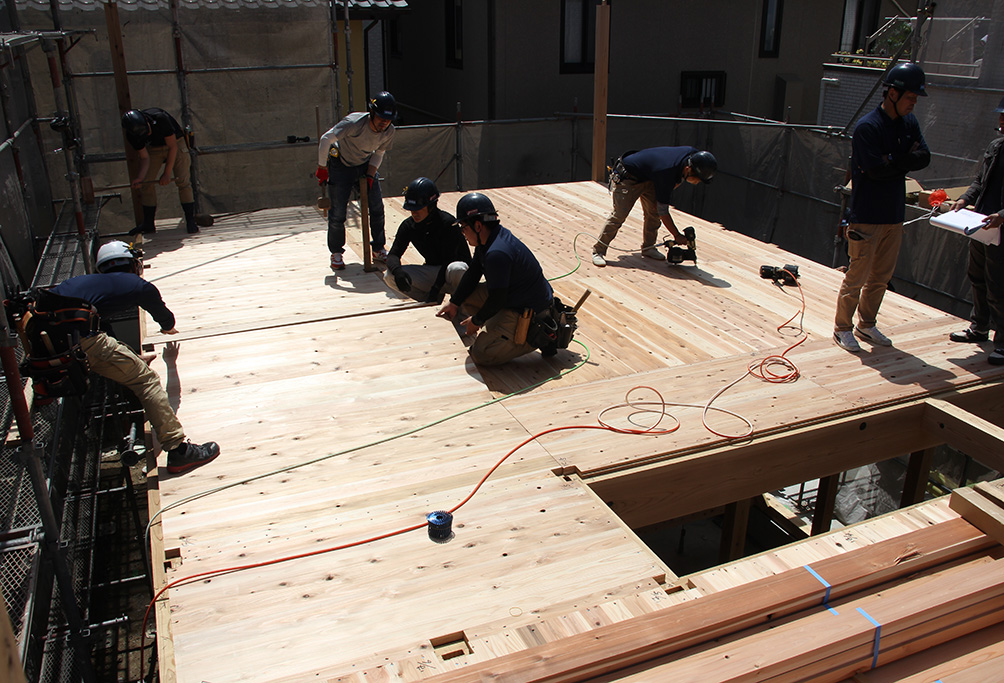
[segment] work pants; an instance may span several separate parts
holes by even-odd
[[[393,274],[389,268],[384,273],[385,283],[392,289],[419,302],[426,302],[439,274],[441,266],[437,265],[403,265],[399,267],[410,276],[412,281],[411,289],[407,292],[401,292],[398,288]],[[445,280],[440,290],[440,294],[452,294],[468,269],[468,265],[462,261],[451,262],[447,267]],[[479,308],[484,302],[485,292],[476,290],[468,299],[465,304]]]
[[[968,274],[972,290],[973,308],[971,319],[974,328],[980,330],[995,330],[994,341],[999,345],[1004,342],[1004,247],[988,245],[974,239],[970,239]]]
[[[869,224],[851,223],[848,230],[862,236],[860,240],[848,239],[848,250],[850,262],[839,291],[835,321],[835,331],[849,331],[853,329],[853,315],[857,311],[859,328],[875,327],[878,310],[895,270],[902,239],[903,223],[889,224]]]
[[[535,347],[527,343],[519,344],[514,341],[516,329],[521,312],[511,309],[503,309],[485,323],[484,328],[479,333],[469,351],[470,356],[477,364],[487,366],[503,364],[518,357],[534,351]]]
[[[85,353],[91,369],[96,373],[128,388],[136,395],[164,450],[169,451],[181,444],[185,437],[183,428],[171,406],[167,395],[160,382],[159,376],[126,345],[102,332],[81,340],[81,348]]]
[[[147,147],[150,162],[141,191],[141,199],[143,206],[156,207],[158,182],[169,151],[167,146]],[[190,179],[190,172],[191,162],[188,148],[185,142],[179,139],[177,143],[177,152],[172,170],[174,181],[178,189],[181,204],[194,203],[194,194]]]
[[[643,232],[642,249],[655,245],[661,222],[657,212],[654,183],[650,181],[639,181],[631,179],[623,179],[612,186],[613,209],[606,222],[598,241],[593,248],[593,253],[603,255],[607,254],[607,247],[614,238],[629,215],[636,201],[640,200],[643,210]]]
[[[360,179],[366,176],[369,162],[353,167],[346,166],[337,158],[330,158],[328,165],[328,190],[331,204],[328,213],[327,243],[330,254],[343,253],[346,240],[345,225],[349,200],[353,189],[358,187]],[[375,179],[367,193],[372,250],[377,251],[385,247],[385,216],[379,179]]]

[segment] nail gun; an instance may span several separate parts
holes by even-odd
[[[686,260],[693,261],[696,265],[696,232],[693,226],[688,226],[683,232],[687,242],[686,248],[676,245],[671,239],[667,239],[664,243],[664,247],[668,247],[667,256],[667,263],[677,265]]]

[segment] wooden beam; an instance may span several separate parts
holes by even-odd
[[[105,14],[118,108],[120,116],[132,108],[124,51],[124,42],[122,36],[117,2],[105,2]],[[122,134],[128,172],[130,179],[134,178],[139,168],[140,162],[138,153],[128,141],[123,130]],[[143,215],[140,189],[131,189],[131,196],[133,204],[134,215],[137,225],[143,221]]]
[[[933,398],[927,401],[927,411],[924,416],[924,424],[927,430],[940,437],[940,442],[945,443],[959,450],[992,469],[1004,472],[1004,428],[986,420],[944,400]]]
[[[806,568],[798,568],[691,601],[595,629],[470,666],[429,679],[436,682],[477,683],[488,680],[525,683],[584,680],[607,672],[654,659],[821,603],[826,589]],[[830,601],[993,546],[993,542],[965,521],[956,519],[814,563],[811,568],[830,584]]]
[[[923,501],[925,495],[927,482],[934,451],[933,447],[914,452],[910,454],[904,485],[900,501],[900,508],[907,507]]]
[[[842,416],[826,421],[729,444],[674,455],[669,459],[583,478],[632,529],[654,524],[757,495],[884,460],[891,456],[919,451],[945,443],[945,430],[917,429],[932,414],[928,403],[931,399],[916,400]],[[1004,410],[1004,384],[976,386],[944,394],[955,404],[984,406],[989,410]],[[695,482],[715,481],[714,487],[690,486]]]
[[[745,499],[728,504],[725,509],[720,548],[720,562],[723,563],[738,559],[745,555],[745,544],[748,527],[749,515],[752,499]]]
[[[604,0],[596,8],[596,23],[594,69],[593,131],[592,154],[592,179],[597,182],[604,183],[606,178],[607,101],[608,97],[610,17],[610,5]]]
[[[839,475],[834,474],[819,479],[817,494],[811,530],[811,536],[829,532],[832,523],[837,493],[839,486]]]
[[[7,609],[2,593],[0,593],[0,669],[5,675],[3,680],[13,683],[25,683],[25,678],[18,651],[18,645],[8,616]]]
[[[967,521],[1000,543],[1004,545],[1004,509],[999,506],[996,501],[986,497],[976,490],[967,488],[960,488],[952,492],[949,503],[950,508],[956,511]]]

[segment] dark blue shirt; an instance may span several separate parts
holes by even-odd
[[[907,172],[926,167],[930,160],[930,154],[914,114],[892,119],[879,107],[860,119],[853,134],[851,163],[852,173],[851,223],[892,224],[903,222],[905,214],[905,179]]]
[[[152,147],[161,147],[166,145],[166,137],[173,135],[180,140],[184,135],[182,128],[170,114],[159,108],[150,108],[141,111],[150,126],[151,133],[138,138],[127,134],[127,139],[134,148],[138,150],[148,145]]]
[[[549,307],[553,296],[552,288],[544,276],[538,261],[527,247],[507,229],[500,225],[491,234],[486,244],[475,247],[472,263],[451,300],[455,303],[462,303],[484,275],[489,296],[482,308],[471,318],[480,326],[504,308],[522,311],[527,308],[539,313]]]
[[[172,329],[175,325],[175,317],[165,304],[158,289],[152,284],[135,274],[122,272],[83,275],[71,278],[56,286],[50,290],[59,295],[83,299],[96,307],[100,316],[105,317],[126,311],[137,306],[148,312],[160,326],[162,330]]]
[[[691,155],[698,151],[695,147],[684,146],[680,147],[656,147],[635,152],[622,158],[622,162],[626,170],[641,181],[652,181],[655,186],[655,195],[657,203],[669,205],[674,188],[683,180],[683,171]]]

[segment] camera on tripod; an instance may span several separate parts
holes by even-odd
[[[687,241],[687,247],[676,246],[671,244],[670,240],[666,240],[663,246],[668,246],[667,257],[668,264],[680,264],[686,260],[693,261],[696,265],[696,232],[694,226],[689,226],[682,231]]]
[[[799,276],[797,266],[788,264],[782,267],[778,267],[765,265],[760,266],[759,273],[761,278],[766,279],[770,279],[777,283],[784,285],[792,286],[797,284],[796,280]]]

